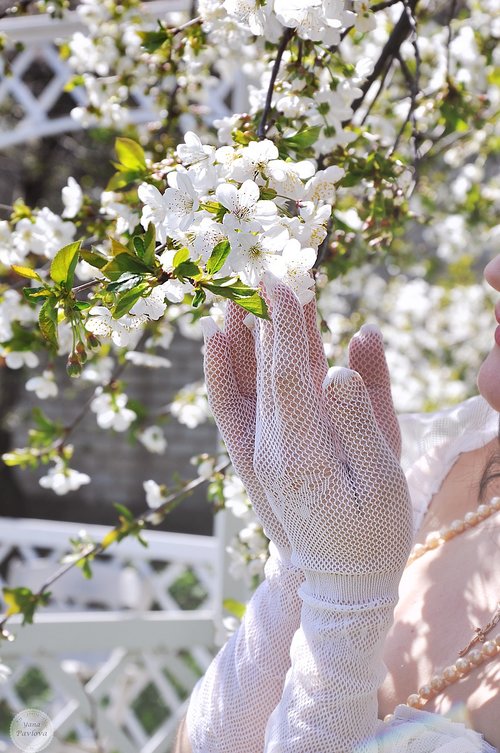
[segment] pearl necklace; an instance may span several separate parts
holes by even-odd
[[[464,649],[460,651],[454,663],[444,668],[442,672],[435,675],[415,693],[410,694],[404,705],[419,709],[423,708],[428,702],[444,691],[445,688],[463,678],[480,665],[495,658],[500,652],[500,633],[490,640],[486,640],[486,636],[500,621],[500,600],[491,620],[484,627],[475,629],[475,635]],[[424,543],[415,545],[408,559],[406,568],[426,553],[435,549],[469,529],[473,527],[500,510],[500,497],[494,497],[489,503],[479,505],[476,511],[468,512],[463,519],[454,520],[450,525],[428,534]],[[394,715],[390,714],[385,717],[384,721],[388,722],[392,720]],[[481,647],[472,648],[478,643],[482,643]]]

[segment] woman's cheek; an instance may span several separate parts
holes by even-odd
[[[479,391],[486,400],[495,410],[500,412],[500,348],[497,344],[492,349],[481,366],[478,374],[477,383]]]

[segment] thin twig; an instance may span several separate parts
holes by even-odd
[[[457,0],[452,0],[450,6],[450,10],[447,24],[448,36],[446,46],[446,79],[448,80],[450,76],[451,56],[451,51],[450,49],[453,38],[452,21],[455,15],[457,3]]]
[[[370,102],[361,122],[361,125],[364,125],[370,114],[374,106],[382,92],[388,75],[391,69],[393,61],[393,58],[390,58],[387,62],[385,69],[383,71],[379,82],[379,86],[375,95]]]
[[[412,30],[407,11],[406,6],[393,29],[376,63],[372,72],[365,82],[362,87],[362,95],[352,103],[351,107],[354,113],[358,110],[364,101],[372,85],[379,77],[385,68],[388,60],[393,59],[399,50],[403,42]],[[408,6],[413,13],[419,0],[409,0]]]
[[[408,70],[410,85],[410,109],[409,113],[412,126],[412,134],[414,153],[414,175],[415,185],[418,185],[418,176],[420,159],[419,146],[420,135],[418,131],[415,113],[418,96],[420,92],[420,80],[421,60],[418,42],[418,35],[417,20],[413,9],[410,4],[409,0],[403,0],[405,10],[411,29],[411,43],[414,51],[415,63],[415,75],[412,77]]]
[[[283,55],[288,44],[294,34],[295,29],[287,28],[283,34],[273,66],[265,103],[261,119],[257,131],[258,140],[264,140],[266,133],[266,126],[271,107],[273,92],[274,94],[274,87]]]
[[[170,512],[174,510],[185,497],[197,488],[208,481],[207,477],[203,475],[196,478],[187,483],[179,490],[168,495],[162,505],[154,510],[148,509],[136,516],[130,523],[131,527],[137,526],[141,528],[147,523],[158,525]],[[109,544],[105,546],[100,542],[89,547],[78,557],[62,566],[46,580],[34,595],[35,598],[39,598],[58,580],[81,562],[109,550]],[[231,461],[226,460],[214,468],[213,475],[224,472],[229,466]],[[0,622],[0,634],[12,615],[6,614]],[[109,533],[120,531],[120,526],[115,526]]]

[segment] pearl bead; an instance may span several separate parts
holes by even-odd
[[[387,714],[384,718],[383,722],[387,723],[391,722],[394,718],[394,714]]]
[[[500,510],[500,497],[494,497],[490,502],[490,506],[493,507],[494,510]]]
[[[419,543],[414,545],[411,555],[413,559],[417,558],[423,554],[426,550],[426,547],[422,544]]]
[[[464,517],[464,522],[468,527],[472,527],[476,525],[479,521],[479,517],[476,512],[471,511],[471,512],[466,513]]]
[[[426,684],[421,687],[418,692],[419,696],[423,699],[427,700],[431,698],[434,694],[433,690],[429,684]]]
[[[471,670],[471,665],[468,659],[464,657],[460,657],[455,661],[455,666],[459,673],[463,675],[467,673]]]
[[[480,518],[483,519],[489,517],[493,512],[492,506],[484,504],[482,504],[478,506],[477,511],[476,511]]]
[[[443,670],[442,675],[445,681],[450,684],[454,682],[459,679],[459,673],[454,665],[450,665]]]
[[[446,541],[447,541],[453,538],[457,535],[455,531],[449,527],[444,527],[440,529],[439,533],[440,537]]]
[[[449,526],[450,530],[454,532],[455,534],[456,535],[464,531],[465,526],[463,521],[459,519],[455,519]]]
[[[482,650],[483,654],[489,657],[495,656],[497,652],[497,646],[496,642],[492,640],[487,640],[483,645]]]
[[[411,707],[416,708],[418,708],[421,704],[421,700],[419,695],[415,693],[410,695],[407,699],[406,704]]]
[[[439,692],[444,689],[446,685],[445,681],[441,675],[436,675],[431,678],[430,683],[431,688],[435,691]]]
[[[484,657],[481,649],[476,648],[471,650],[468,655],[469,661],[476,666],[478,666],[484,661]]]
[[[440,536],[438,532],[432,532],[427,535],[425,542],[425,546],[430,549],[434,549],[438,547],[440,543]]]

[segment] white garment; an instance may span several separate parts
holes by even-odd
[[[419,528],[433,494],[437,491],[460,453],[477,449],[495,437],[498,431],[498,414],[490,408],[482,398],[475,397],[451,409],[431,414],[409,414],[400,418],[403,440],[402,464],[407,476],[413,503],[415,531]],[[404,706],[398,706],[390,723],[380,722],[374,750],[378,753],[498,753],[480,734],[442,716]],[[209,703],[205,706],[201,703],[200,686],[212,692],[212,707],[220,705],[217,683],[211,685],[207,680],[208,674],[204,681],[200,681],[193,695],[187,720],[192,744],[197,736],[198,728],[203,717],[208,731],[214,735],[213,743],[215,747],[193,746],[195,753],[227,750],[221,742],[220,733],[209,713]],[[248,697],[248,710],[251,714],[252,703],[259,707],[260,696]],[[238,728],[238,720],[230,713],[228,722]],[[339,747],[334,743],[330,753],[337,753]],[[237,671],[234,676],[237,684],[241,689]],[[242,753],[240,748],[230,753]],[[238,667],[238,660],[232,663]]]
[[[438,490],[460,453],[472,451],[485,445],[497,435],[499,427],[499,414],[491,408],[482,397],[476,396],[451,408],[433,413],[407,414],[398,417],[402,434],[402,452],[401,463],[406,476],[411,496],[414,515],[414,529],[419,529],[432,497]]]
[[[406,474],[412,499],[415,530],[419,529],[432,497],[438,490],[460,454],[480,448],[497,436],[499,428],[499,414],[490,407],[483,398],[477,396],[449,409],[429,414],[407,414],[399,417],[402,434],[402,464]],[[382,725],[378,753],[498,753],[478,733],[466,728],[463,724],[450,721],[443,716],[398,705],[391,723]]]

